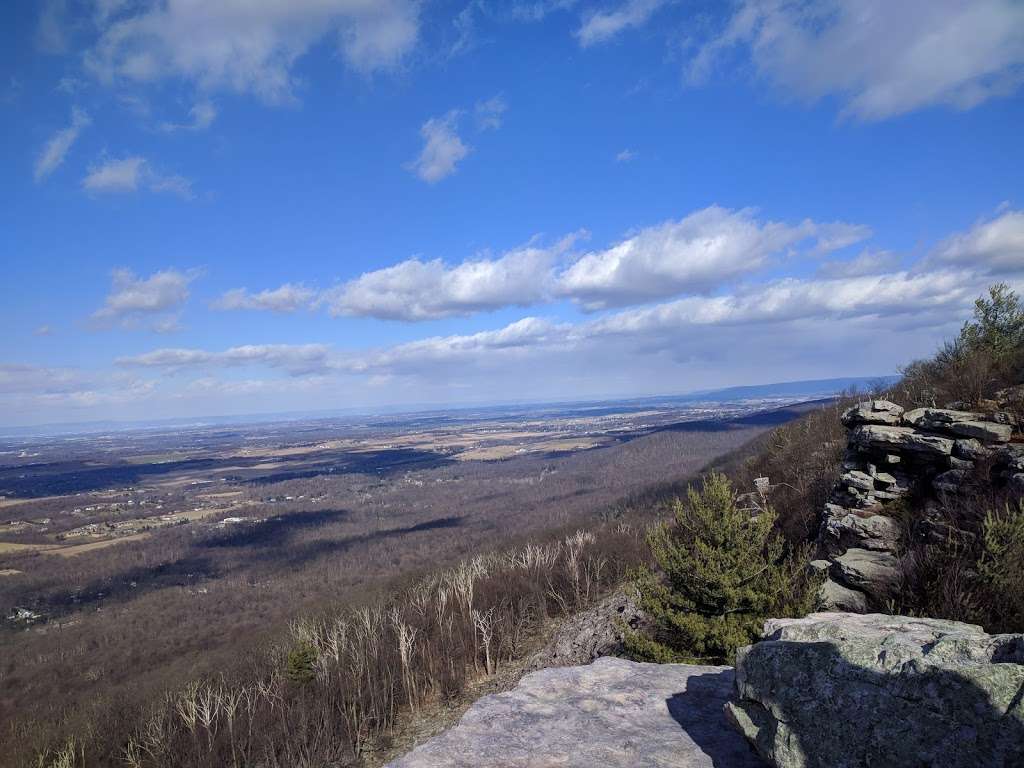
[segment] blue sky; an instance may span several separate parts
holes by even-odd
[[[97,0],[7,3],[0,26],[0,250],[6,275],[0,343],[0,424],[248,413],[389,405],[642,395],[772,381],[891,373],[956,331],[977,295],[997,279],[1024,287],[1024,5],[1016,0],[678,2],[643,0],[521,2],[380,0]]]

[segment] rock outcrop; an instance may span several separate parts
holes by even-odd
[[[528,670],[587,664],[600,657],[620,655],[624,649],[624,628],[638,629],[644,625],[645,618],[639,607],[637,591],[632,587],[624,587],[593,607],[564,620],[546,646],[531,657],[527,665]]]
[[[587,666],[547,669],[527,674],[514,690],[481,698],[468,710],[457,726],[423,744],[390,765],[394,768],[481,768],[488,765],[506,768],[536,768],[554,766],[565,768],[694,768],[757,768],[765,765],[726,721],[724,707],[733,689],[733,670],[728,667],[646,664],[605,657]]]
[[[819,613],[800,619],[769,620],[764,627],[765,640],[737,652],[736,699],[726,706],[731,720],[763,757],[779,768],[842,768],[942,766],[948,768],[1007,768],[1024,765],[1024,635],[987,635],[977,626],[957,622],[873,614]]]
[[[901,576],[899,556],[905,545],[905,531],[918,521],[897,518],[903,511],[897,503],[914,490],[926,500],[968,491],[976,472],[989,472],[993,481],[1024,489],[1024,445],[1010,443],[1017,419],[1007,411],[977,412],[951,409],[921,408],[907,412],[895,403],[877,399],[859,403],[843,413],[842,422],[849,429],[847,450],[842,474],[825,507],[818,539],[819,558],[825,562],[826,577],[818,595],[820,608],[865,611],[872,606],[884,606],[899,588]],[[935,535],[944,536],[946,531],[936,531]]]

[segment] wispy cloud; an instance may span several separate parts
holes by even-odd
[[[626,0],[613,9],[588,13],[575,34],[581,46],[586,47],[601,43],[607,42],[625,30],[642,26],[659,10],[668,4],[668,0]]]
[[[342,59],[355,71],[367,73],[397,67],[418,41],[420,4],[412,0],[276,0],[258,3],[230,3],[160,2],[144,0],[96,20],[102,30],[98,41],[84,58],[88,69],[106,83],[123,80],[143,83],[182,77],[208,90],[219,89],[253,93],[269,102],[293,101],[296,84],[292,71],[296,61],[324,38],[334,38]]]
[[[214,104],[208,100],[201,100],[194,104],[188,113],[189,121],[181,123],[164,122],[160,124],[160,128],[163,132],[172,133],[182,131],[196,132],[205,130],[210,127],[215,120],[218,113]]]
[[[49,140],[37,159],[34,170],[35,181],[39,182],[52,173],[63,163],[69,151],[83,129],[90,125],[91,121],[88,114],[75,107],[72,111],[71,125],[60,131]]]
[[[194,349],[164,348],[140,355],[118,358],[117,364],[124,367],[173,369],[230,366],[234,367],[258,365],[281,369],[293,375],[304,375],[321,373],[329,369],[330,347],[320,344],[308,344],[296,345],[279,344],[275,345],[245,345],[230,348],[222,352],[212,352]]]
[[[316,291],[299,284],[286,283],[278,288],[253,293],[244,288],[233,289],[226,292],[212,304],[213,309],[226,310],[266,310],[282,313],[290,313],[309,306],[317,296]]]
[[[417,158],[407,165],[408,169],[425,182],[433,184],[454,173],[459,162],[471,152],[472,148],[464,143],[457,133],[458,122],[460,115],[459,110],[454,110],[441,117],[430,119],[422,125],[420,131],[424,144]]]
[[[617,163],[627,163],[639,158],[639,153],[631,149],[627,148],[621,151],[616,155],[615,159]]]
[[[111,159],[91,167],[81,184],[85,190],[95,193],[121,193],[134,192],[145,189],[155,193],[169,193],[190,201],[194,196],[191,181],[183,176],[172,174],[163,174],[155,170],[147,160],[140,156],[129,156],[119,159]]]
[[[880,120],[929,106],[944,105],[964,110],[1017,90],[1024,78],[1024,5],[1006,0],[911,0],[896,3],[885,0],[862,0],[856,3],[811,2],[795,3],[759,0],[744,0],[719,34],[704,42],[687,68],[691,82],[706,81],[728,52],[739,50],[747,54],[760,75],[776,85],[784,94],[811,101],[833,94],[844,100],[843,113],[864,120]]]
[[[474,109],[478,130],[496,130],[502,126],[505,112],[509,109],[507,103],[503,97],[499,95],[477,103]]]

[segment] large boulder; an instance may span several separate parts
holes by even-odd
[[[736,669],[736,699],[726,707],[731,720],[765,758],[779,768],[867,768],[872,765],[893,768],[1007,768],[1024,765],[1024,635],[988,635],[978,626],[949,621],[874,614],[820,613],[803,618],[767,621],[764,641],[738,650]]]
[[[849,587],[866,592],[878,598],[884,599],[895,592],[900,582],[901,572],[898,557],[888,552],[867,550],[862,548],[850,548],[843,554],[832,559],[831,577]]]
[[[592,608],[566,619],[558,628],[546,646],[532,656],[526,667],[531,670],[549,667],[587,664],[600,657],[622,654],[624,647],[624,632],[626,628],[636,630],[644,625],[646,619],[639,607],[638,597],[635,588],[627,587],[616,592]]]
[[[845,411],[841,418],[842,423],[848,427],[863,424],[900,425],[904,410],[901,406],[886,400],[871,400],[858,403]]]
[[[392,764],[391,768],[478,768],[485,765],[507,768],[537,768],[555,765],[564,768],[703,768],[765,768],[742,737],[729,727],[723,709],[734,687],[733,669],[726,667],[638,663],[615,658],[602,658],[587,666],[546,669],[526,675],[514,690],[481,698],[465,714],[457,726],[428,741]]]

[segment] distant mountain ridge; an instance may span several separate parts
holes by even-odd
[[[897,381],[899,377],[890,375],[870,377],[846,377],[739,386],[677,394],[580,400],[560,400],[484,403],[477,403],[455,406],[436,404],[389,406],[270,413],[189,417],[135,421],[114,421],[110,420],[54,423],[12,427],[0,426],[0,437],[9,438],[90,434],[176,427],[208,427],[336,418],[387,416],[433,413],[464,413],[468,411],[541,411],[554,409],[577,408],[587,410],[615,405],[628,408],[658,404],[705,403],[723,403],[755,399],[788,398],[817,398],[828,397],[850,390],[866,391],[880,384],[884,386]]]

